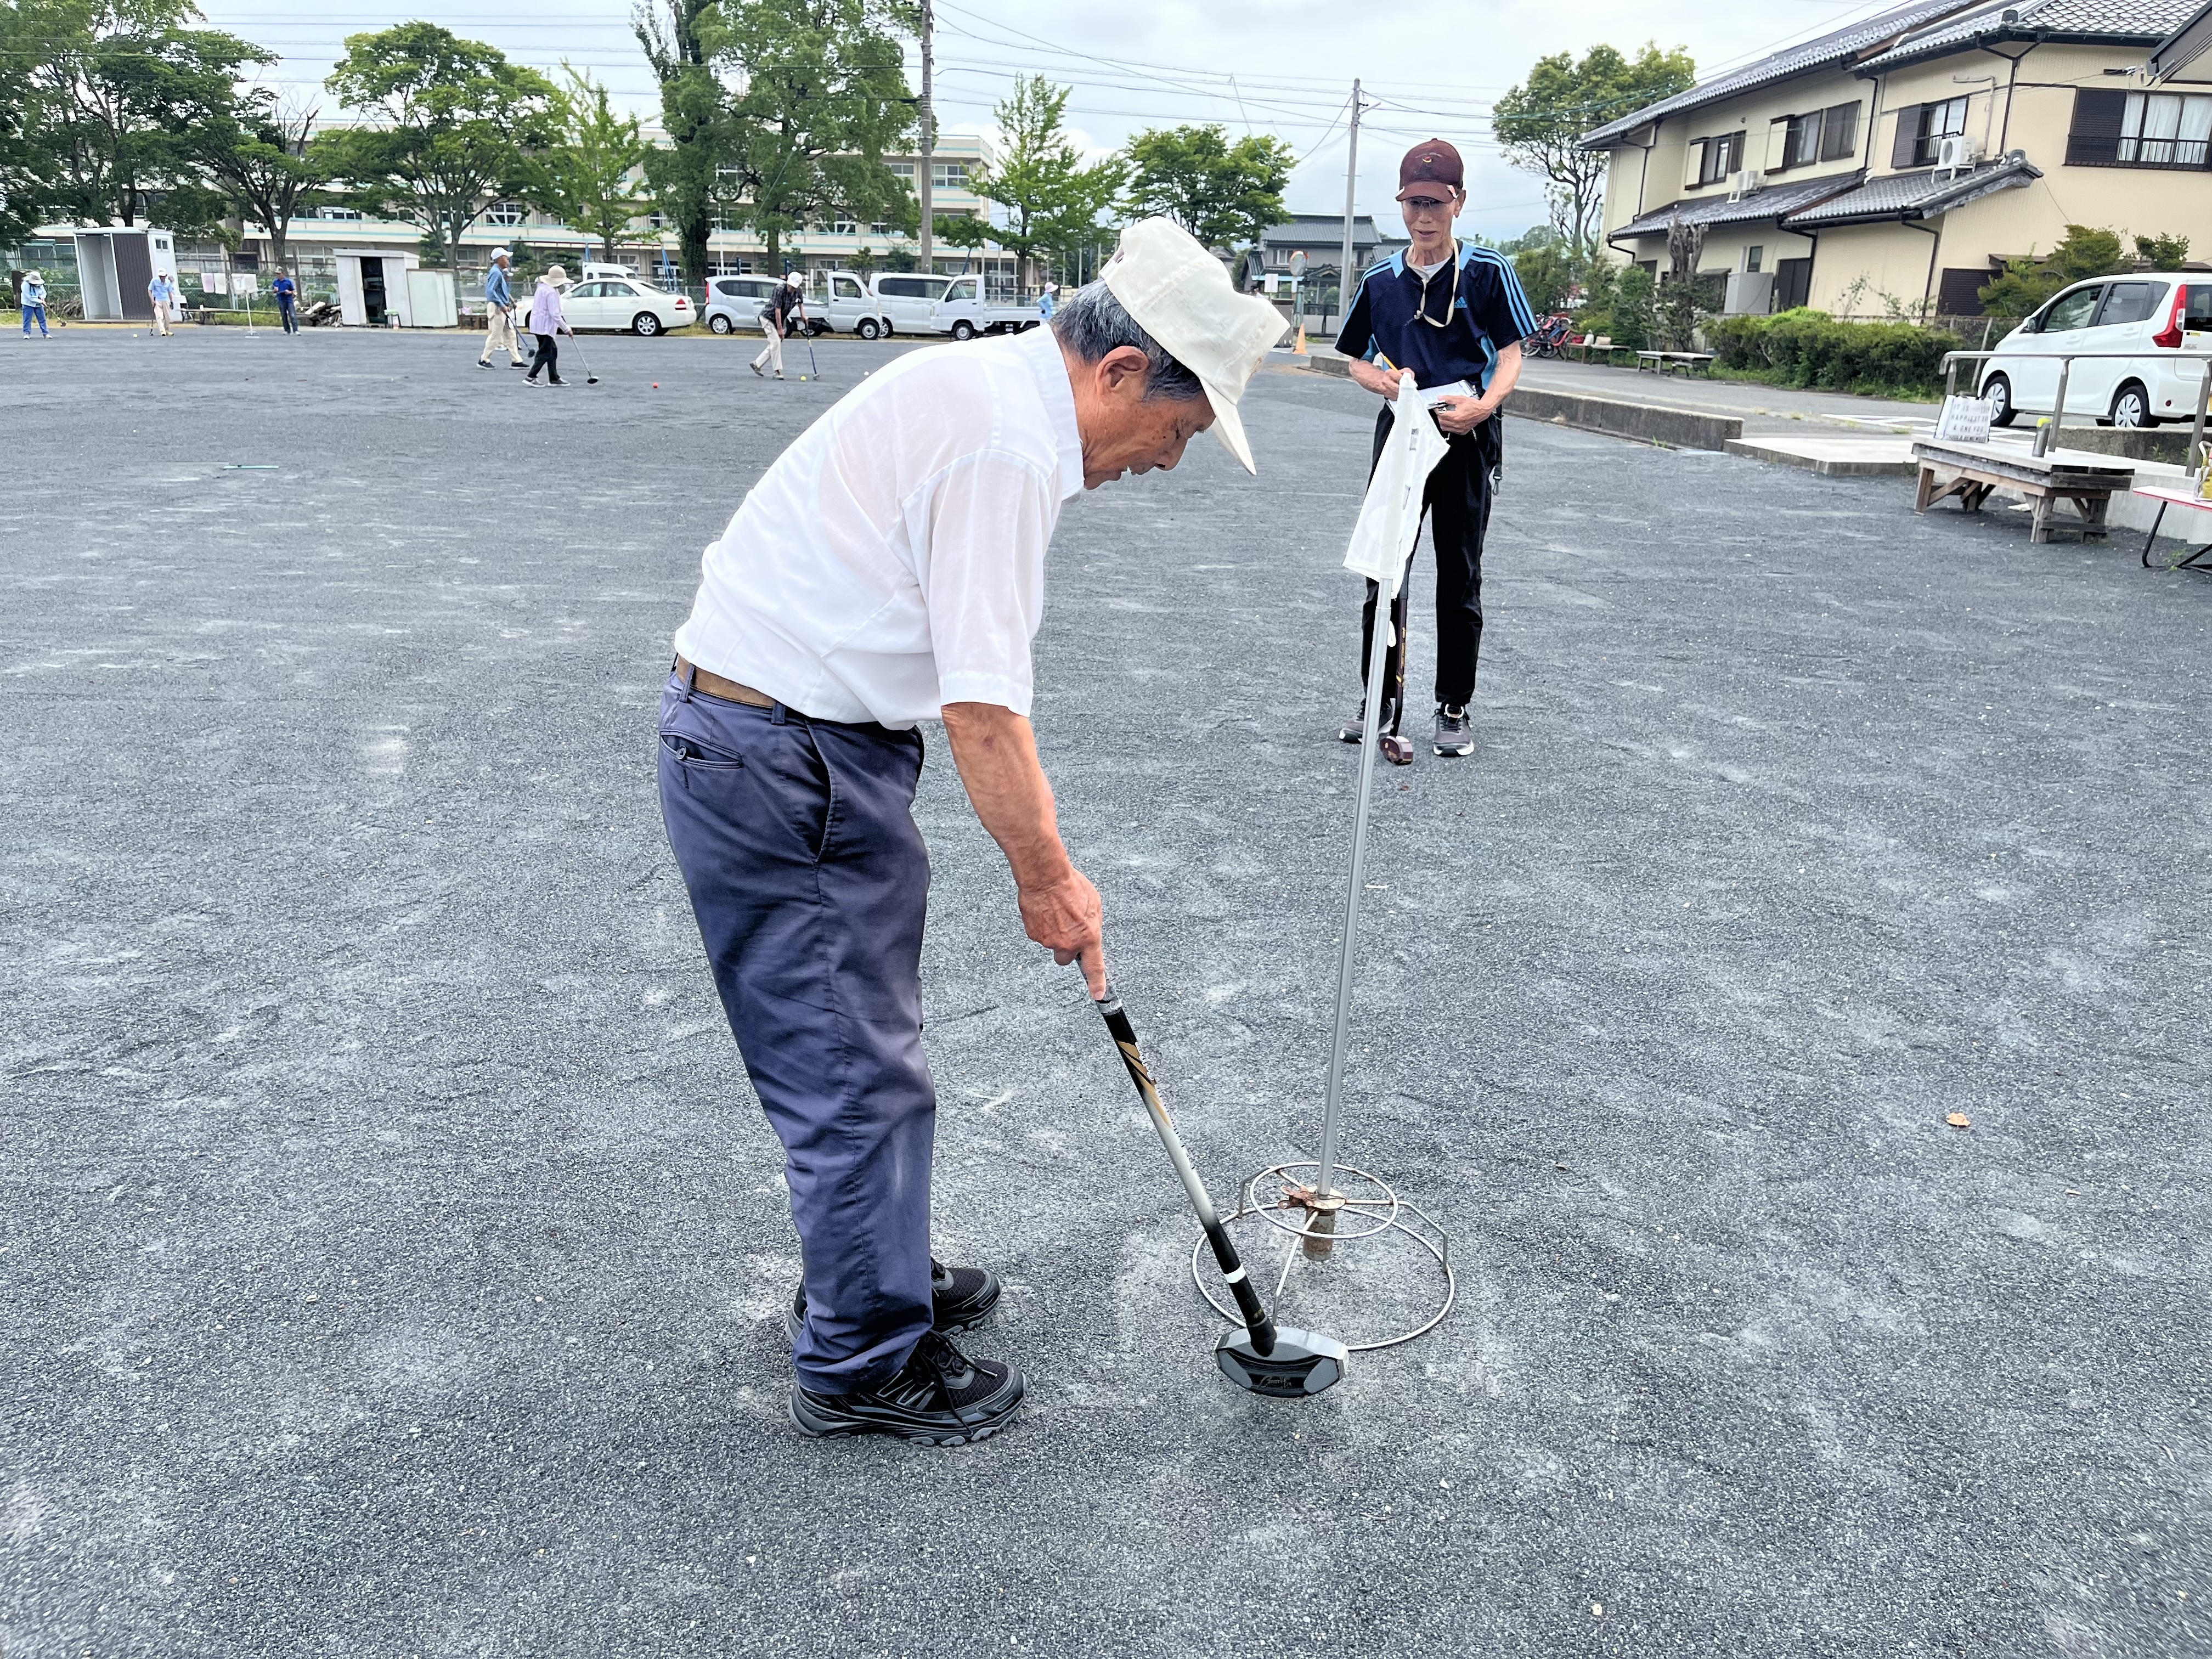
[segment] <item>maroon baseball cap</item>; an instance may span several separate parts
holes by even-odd
[[[1464,170],[1461,156],[1454,146],[1438,137],[1418,143],[1406,153],[1400,166],[1400,189],[1396,199],[1403,202],[1414,185],[1427,183],[1443,185],[1455,191],[1463,185]]]

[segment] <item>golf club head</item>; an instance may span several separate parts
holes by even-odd
[[[1344,1344],[1330,1337],[1292,1328],[1277,1327],[1273,1351],[1263,1357],[1254,1347],[1249,1330],[1236,1329],[1224,1333],[1217,1343],[1216,1358],[1220,1370],[1233,1382],[1249,1392],[1273,1397],[1301,1397],[1321,1393],[1340,1380],[1349,1352]]]

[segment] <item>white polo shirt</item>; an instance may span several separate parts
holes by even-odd
[[[1082,450],[1069,378],[1053,331],[1044,326],[1015,335],[918,350],[895,361],[840,400],[786,450],[750,492],[720,538],[706,550],[694,611],[674,639],[677,651],[696,665],[750,686],[811,717],[904,727],[939,715],[945,702],[988,702],[1027,715],[1032,695],[1030,644],[1042,619],[1044,553],[1063,502],[1083,488]]]

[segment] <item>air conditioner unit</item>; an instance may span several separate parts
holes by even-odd
[[[1978,161],[1975,141],[1963,135],[1954,135],[1942,139],[1939,143],[1936,161],[1938,169],[1955,172],[1971,168]]]
[[[1762,171],[1747,167],[1741,171],[1730,192],[1730,200],[1739,201],[1759,191],[1763,187],[1764,177]]]

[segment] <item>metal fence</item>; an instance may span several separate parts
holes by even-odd
[[[2007,352],[2002,355],[2008,361],[2057,361],[2059,371],[2052,414],[2037,430],[2033,453],[2039,457],[2046,454],[2063,421],[2071,363],[2089,359],[2118,359],[2140,362],[2150,355],[2139,350],[2052,353]],[[2194,362],[2203,366],[2188,453],[2187,468],[2190,477],[2198,477],[2204,466],[2204,442],[2209,403],[2212,403],[2212,353],[2177,350],[2156,353],[2159,362]],[[1957,395],[1958,367],[1961,362],[1986,361],[1999,356],[1998,353],[1984,350],[1947,352],[1942,362],[1947,397]]]

